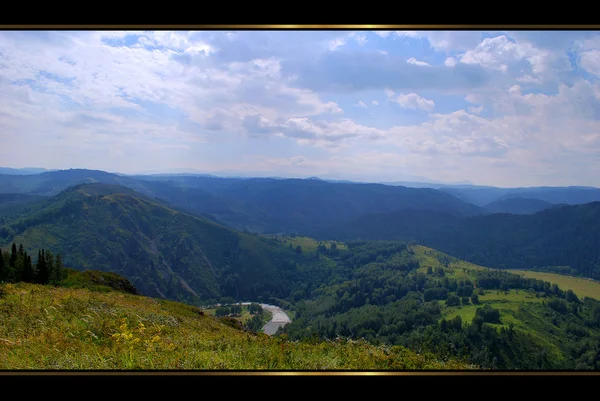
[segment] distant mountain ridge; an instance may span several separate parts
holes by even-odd
[[[28,168],[18,168],[0,167],[0,174],[19,175],[26,175],[37,174],[50,171],[57,171],[55,170],[49,170],[42,168],[26,167]]]
[[[521,197],[519,196],[505,195],[505,196],[482,207],[492,213],[528,214],[538,213],[537,212],[555,207],[554,204],[541,200]]]

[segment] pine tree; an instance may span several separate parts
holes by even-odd
[[[60,254],[57,254],[54,267],[54,276],[55,284],[56,284],[65,278],[66,274],[64,273],[66,273],[62,265],[62,259]]]
[[[10,260],[9,264],[10,266],[15,267],[15,265],[17,257],[17,248],[15,243],[13,241],[11,252]]]
[[[5,268],[4,260],[3,255],[2,249],[0,247],[0,282],[5,281],[6,277],[6,272],[7,268]]]
[[[24,268],[26,260],[25,261],[23,256],[17,253],[16,259],[14,263],[14,266],[11,279],[15,282],[18,282],[23,280]]]
[[[39,257],[37,265],[37,279],[36,281],[41,284],[47,284],[49,280],[49,273],[45,258],[45,253],[44,249],[42,249],[40,255],[39,253]]]
[[[33,269],[32,263],[31,256],[27,255],[24,257],[23,268],[23,273],[22,280],[29,283],[33,283],[35,280],[35,273]]]
[[[49,251],[46,251],[45,256],[46,270],[47,268],[48,274],[48,278],[46,282],[43,284],[47,284],[51,282],[54,276],[54,265],[55,263],[53,254]]]
[[[18,253],[19,255],[24,256],[25,254],[25,252],[22,244],[19,245]]]

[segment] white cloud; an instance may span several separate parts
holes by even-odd
[[[407,60],[408,65],[409,64],[411,64],[421,66],[430,66],[430,64],[426,62],[417,60],[413,57],[412,57]]]
[[[527,78],[523,77],[531,82],[537,81],[541,82],[541,78],[549,78],[557,71],[562,69],[568,61],[565,58],[552,53],[547,50],[539,49],[528,43],[523,41],[519,42],[511,41],[506,35],[503,35],[492,38],[486,38],[472,50],[467,50],[460,59],[460,63],[481,65],[482,67],[506,73],[512,65],[514,68],[525,67],[518,62],[526,62],[531,70],[531,74],[526,74]]]
[[[444,64],[449,67],[453,67],[457,64],[457,60],[453,57],[449,57],[445,60]]]
[[[414,93],[410,93],[408,94],[399,94],[396,100],[401,107],[410,109],[414,109],[431,110],[434,108],[435,104],[433,100],[429,100],[422,97]]]
[[[523,76],[516,79],[516,80],[523,83],[528,83],[537,84],[542,83],[542,80],[540,78],[536,78],[529,75],[525,75]]]
[[[484,107],[482,106],[478,106],[480,107],[469,107],[469,112],[473,114],[479,114],[483,111]]]
[[[481,32],[473,31],[396,31],[395,33],[397,37],[422,38],[427,39],[433,49],[445,52],[453,50],[458,51],[468,49],[478,45],[481,39]]]
[[[343,46],[346,44],[346,39],[343,37],[339,37],[328,42],[328,48],[330,51],[334,51]]]
[[[600,84],[588,74],[600,75],[600,34],[569,41],[563,37],[555,47],[550,40],[509,32],[481,40],[481,32],[399,32],[386,42],[386,57],[370,43],[360,46],[364,32],[162,32],[26,32],[0,32],[0,158],[7,165],[30,164],[31,160],[48,168],[84,167],[122,171],[188,166],[209,169],[247,167],[247,172],[280,167],[288,173],[346,171],[379,175],[404,171],[437,179],[468,180],[495,185],[600,185],[595,173],[600,169]],[[385,87],[384,98],[408,109],[442,113],[401,113],[396,109],[368,107],[373,116],[352,106],[343,111],[339,104],[379,106],[381,100],[356,102],[356,98],[378,98]],[[412,38],[430,42],[432,48],[415,47]],[[445,60],[443,65],[427,65],[423,60]],[[393,35],[387,31],[381,37]]]
[[[364,46],[367,42],[367,39],[365,34],[353,32],[349,36],[353,38],[360,46]]]
[[[581,62],[581,66],[587,71],[597,76],[600,76],[600,50],[591,50],[580,53]]]
[[[374,31],[375,34],[383,38],[385,38],[389,36],[392,32],[393,31]]]

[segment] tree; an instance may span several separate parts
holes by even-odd
[[[433,272],[433,270],[431,266],[428,266],[427,269],[427,274],[432,274]]]
[[[45,258],[45,251],[43,248],[38,254],[38,261],[36,266],[37,268],[37,274],[36,281],[41,284],[47,284],[49,280],[49,273]]]
[[[35,273],[32,265],[32,261],[31,258],[28,254],[24,259],[22,280],[29,283],[33,283],[35,280]]]
[[[479,304],[479,299],[478,295],[474,293],[474,294],[471,295],[471,302],[474,304]]]
[[[302,249],[300,245],[299,244],[296,248],[296,252],[297,254],[301,254],[302,253]]]
[[[450,294],[446,300],[446,305],[449,306],[456,306],[460,304],[460,299],[457,295],[453,294]]]
[[[0,282],[5,280],[6,278],[6,269],[4,264],[4,260],[2,250],[0,247]]]
[[[15,265],[17,257],[17,248],[15,243],[13,241],[11,252],[10,260],[9,265],[13,267],[15,267]]]
[[[53,275],[51,281],[53,284],[57,284],[62,280],[65,278],[65,271],[62,264],[62,258],[60,254],[57,254],[55,262],[53,271]]]
[[[569,302],[574,302],[579,303],[580,301],[575,293],[570,289],[566,291],[566,300]]]
[[[217,317],[226,316],[230,314],[231,312],[230,308],[221,306],[216,309],[215,314]]]
[[[46,251],[45,258],[46,267],[48,272],[48,278],[46,282],[44,284],[50,283],[52,280],[54,276],[55,263],[54,256],[50,251]]]

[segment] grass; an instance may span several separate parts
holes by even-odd
[[[269,235],[265,235],[265,237],[276,239],[278,241],[285,244],[287,246],[291,243],[294,250],[298,245],[301,246],[303,252],[315,252],[321,242],[309,237],[297,237],[285,236]],[[347,247],[344,243],[335,241],[322,241],[323,245],[324,243],[328,249],[330,248],[332,243],[336,243],[336,247],[340,250],[347,250]]]
[[[464,261],[460,260],[428,247],[418,245],[414,245],[410,247],[419,262],[420,266],[417,270],[422,273],[426,273],[429,266],[435,269],[443,269],[446,276],[458,279],[472,278],[472,272],[478,270],[484,270],[487,268]],[[439,259],[446,257],[449,262],[447,268]]]
[[[440,362],[428,354],[418,354],[401,347],[386,348],[370,345],[362,341],[294,342],[240,330],[222,320],[204,314],[195,306],[124,293],[91,291],[84,289],[45,286],[23,283],[2,285],[0,301],[0,369],[51,369],[70,370],[93,369],[163,369],[226,370],[230,369],[253,370],[328,370],[337,369],[368,370],[469,369],[474,367],[455,361]]]
[[[522,290],[511,290],[506,292],[498,290],[486,290],[484,295],[478,295],[479,299],[479,304],[475,305],[471,303],[465,305],[446,307],[444,302],[443,318],[451,319],[458,315],[462,318],[463,322],[471,322],[475,315],[476,309],[482,307],[487,304],[496,309],[500,310],[502,323],[508,325],[510,318],[505,323],[504,318],[506,316],[505,312],[518,310],[519,306],[525,303],[541,303],[543,299],[535,296],[535,294]]]
[[[600,300],[600,283],[579,277],[566,276],[560,274],[544,272],[539,272],[527,270],[509,270],[510,273],[519,274],[529,278],[533,278],[549,282],[553,284],[557,284],[562,290],[567,290],[571,289],[579,298],[588,297],[595,299]]]

